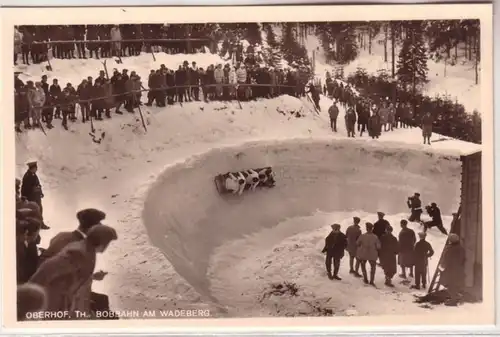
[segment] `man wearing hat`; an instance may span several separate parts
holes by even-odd
[[[22,284],[28,281],[31,276],[36,272],[38,265],[38,249],[37,245],[39,242],[39,232],[41,228],[41,221],[34,217],[23,216],[22,218],[16,217],[16,258],[17,284]]]
[[[37,171],[37,161],[31,161],[27,163],[28,169],[24,175],[22,181],[21,192],[21,196],[25,198],[29,201],[34,202],[40,207],[40,212],[43,217],[43,209],[41,199],[44,197],[41,185],[38,177],[36,173]]]
[[[377,211],[378,219],[374,224],[373,234],[378,235],[376,236],[380,239],[381,236],[386,233],[387,229],[390,225],[388,221],[384,219],[385,213],[379,211],[378,213]]]
[[[444,249],[440,267],[443,269],[440,278],[440,283],[447,288],[450,298],[445,304],[449,306],[453,306],[457,305],[460,299],[460,293],[463,291],[465,278],[465,267],[466,253],[464,248],[461,243],[458,235],[452,232],[448,237],[448,242]]]
[[[329,279],[342,280],[338,275],[340,266],[340,262],[344,255],[344,251],[347,247],[347,240],[345,235],[341,231],[341,227],[339,223],[331,225],[332,230],[325,240],[325,245],[321,253],[326,253],[326,258],[325,262],[328,275]],[[332,260],[334,267],[333,276],[331,270]]]
[[[413,278],[414,252],[414,248],[416,241],[416,235],[414,231],[407,227],[408,221],[404,219],[400,220],[401,229],[399,233],[399,247],[398,262],[401,268],[401,272],[400,277],[406,280],[406,269],[409,268],[409,276]]]
[[[395,287],[392,283],[392,279],[397,271],[397,256],[399,249],[398,241],[396,237],[392,234],[393,230],[392,226],[387,226],[386,233],[382,235],[380,239],[381,245],[380,253],[379,253],[381,265],[384,271],[385,277],[385,285],[389,287]]]
[[[426,241],[426,232],[418,232],[419,240],[415,245],[414,249],[415,267],[415,284],[410,288],[420,290],[421,288],[426,289],[428,272],[428,259],[434,255],[434,251],[430,243]]]
[[[422,206],[419,193],[415,193],[414,196],[408,198],[407,203],[407,204],[411,211],[411,216],[407,219],[411,222],[421,222]]]
[[[439,208],[435,202],[434,202],[427,206],[426,205],[426,209],[428,214],[432,219],[431,221],[427,221],[423,222],[424,227],[424,231],[427,231],[429,228],[436,227],[440,230],[442,234],[448,235],[448,231],[444,228],[440,209]]]
[[[106,215],[103,211],[91,208],[79,211],[76,215],[79,223],[79,225],[76,230],[69,232],[61,232],[52,238],[47,249],[40,255],[40,263],[60,252],[62,249],[70,243],[85,239],[88,231],[93,227],[101,224],[101,221],[105,219]]]
[[[374,280],[376,269],[376,262],[378,258],[379,252],[381,245],[379,238],[373,233],[373,227],[374,227],[372,223],[366,222],[366,233],[362,234],[357,241],[357,259],[360,260],[361,269],[362,269],[364,283],[374,286]],[[370,265],[370,280],[368,280],[366,266],[367,261]]]
[[[349,273],[354,275],[357,277],[362,277],[359,273],[360,262],[356,258],[357,242],[358,238],[360,237],[362,233],[359,225],[360,221],[360,217],[353,217],[353,224],[348,227],[346,231],[347,243],[347,250],[349,254],[349,263],[350,269]],[[354,265],[354,260],[356,260],[356,264]]]

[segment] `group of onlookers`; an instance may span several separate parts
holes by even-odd
[[[102,70],[96,78],[90,76],[75,84],[69,83],[60,85],[57,78],[53,78],[50,85],[48,75],[43,75],[38,82],[29,81],[25,83],[19,78],[20,72],[15,72],[15,120],[17,132],[22,132],[22,125],[26,129],[47,127],[52,128],[54,119],[61,119],[64,128],[68,129],[68,121],[75,121],[79,118],[85,123],[91,119],[102,120],[104,116],[110,119],[112,110],[118,114],[123,114],[120,109],[123,105],[127,111],[132,112],[141,105],[142,91],[148,91],[146,105],[151,106],[154,102],[159,108],[171,104],[202,99],[207,102],[214,100],[235,100],[246,101],[258,98],[270,98],[285,94],[298,97],[305,94],[305,87],[307,83],[309,69],[304,66],[285,70],[259,65],[251,53],[243,62],[234,66],[230,64],[210,64],[206,68],[200,67],[194,62],[185,61],[176,69],[170,69],[162,64],[159,69],[151,70],[147,82],[148,90],[144,86],[141,77],[134,71],[114,69],[111,78],[107,74],[107,70]]]
[[[364,234],[360,225],[361,221],[359,217],[354,217],[351,225],[342,233],[340,224],[333,224],[331,233],[326,237],[322,253],[326,253],[326,268],[328,276],[331,280],[342,280],[339,276],[341,261],[344,256],[344,251],[348,251],[349,259],[349,273],[358,278],[362,278],[365,284],[375,286],[375,276],[378,262],[384,273],[385,280],[384,284],[389,287],[395,287],[392,281],[397,272],[398,264],[401,269],[400,277],[405,280],[409,277],[414,279],[414,284],[410,287],[417,290],[426,289],[429,284],[429,259],[435,254],[432,246],[426,239],[428,228],[436,226],[443,230],[442,219],[439,226],[436,224],[435,213],[430,213],[433,219],[427,222],[422,222],[414,216],[415,209],[412,208],[412,216],[407,220],[403,218],[400,222],[401,229],[397,238],[393,234],[393,228],[386,219],[384,212],[377,212],[378,218],[375,223],[366,222]],[[439,284],[447,288],[448,294],[448,304],[455,305],[459,302],[463,290],[465,274],[464,268],[465,258],[465,251],[457,234],[452,233],[448,235],[447,245],[444,249],[440,267],[442,271]],[[424,225],[424,231],[418,233],[418,240],[414,230],[408,227],[409,221]],[[367,263],[371,269],[367,271]],[[432,207],[437,207],[434,203]]]
[[[96,209],[87,209],[79,211],[76,215],[78,224],[73,231],[61,232],[52,238],[48,246],[44,249],[38,246],[41,242],[41,230],[51,228],[46,225],[41,201],[44,195],[37,173],[37,162],[30,162],[22,181],[16,178],[16,268],[17,290],[17,320],[42,319],[92,319],[97,310],[109,310],[109,301],[107,295],[92,292],[92,281],[102,280],[107,273],[102,271],[95,272],[97,254],[105,252],[111,241],[118,239],[115,229],[100,223],[105,219],[105,213]]]
[[[204,51],[204,47],[213,48],[213,41],[207,37],[207,24],[193,24],[189,25],[173,24],[166,25],[160,24],[122,24],[120,25],[79,25],[21,26],[15,27],[14,36],[14,63],[17,64],[18,55],[22,55],[22,62],[29,65],[30,61],[34,63],[40,63],[47,60],[50,51],[52,57],[62,59],[102,57],[139,55],[141,51],[150,52],[154,46],[166,52],[173,53],[192,53],[198,51]],[[178,41],[157,41],[157,39],[178,39]]]
[[[350,84],[332,78],[327,71],[326,78],[326,82],[323,88],[324,94],[335,100],[329,110],[330,122],[332,131],[337,132],[337,122],[339,111],[337,104],[339,103],[346,109],[345,120],[346,129],[349,137],[354,137],[356,132],[356,124],[360,137],[366,131],[372,139],[378,139],[383,132],[393,131],[397,127],[406,128],[421,126],[424,143],[430,145],[434,120],[430,112],[424,113],[419,117],[415,116],[414,110],[410,103],[406,102],[391,102],[388,97],[377,102],[359,94],[352,88]]]

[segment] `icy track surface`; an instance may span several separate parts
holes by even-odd
[[[241,307],[244,288],[242,282],[245,275],[240,265],[253,252],[268,250],[285,239],[302,232],[308,232],[309,241],[313,235],[318,247],[316,257],[302,257],[301,263],[309,259],[320,270],[324,265],[320,247],[327,232],[310,234],[330,224],[322,221],[300,221],[273,231],[278,224],[292,218],[310,216],[322,212],[341,212],[345,215],[339,221],[352,216],[356,210],[364,221],[375,221],[373,214],[380,210],[389,215],[407,213],[406,198],[416,192],[420,192],[424,203],[437,202],[444,216],[456,211],[459,200],[461,167],[457,157],[411,149],[402,149],[387,143],[384,149],[372,143],[343,140],[328,141],[318,140],[286,141],[258,142],[237,146],[215,149],[168,168],[158,179],[147,195],[143,212],[143,221],[151,241],[162,251],[178,273],[201,294],[229,308]],[[212,183],[214,175],[228,171],[272,165],[277,176],[276,188],[248,192],[240,197],[220,197]],[[255,267],[262,262],[256,259],[253,266],[248,265],[249,276],[265,272],[263,266]],[[391,220],[396,236],[400,224]],[[249,237],[267,231],[256,240]],[[343,263],[346,270],[347,257]],[[319,274],[310,277],[325,277]]]

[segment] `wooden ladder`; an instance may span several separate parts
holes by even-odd
[[[445,244],[445,247],[442,252],[437,266],[428,289],[428,294],[438,291],[441,285],[440,278],[442,271],[440,268],[445,251],[446,247],[448,244],[448,239]],[[453,218],[450,228],[450,233],[454,233],[458,234],[459,229],[460,225],[461,213],[461,205]]]

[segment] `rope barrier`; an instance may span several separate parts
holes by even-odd
[[[250,84],[243,83],[239,84],[221,84],[195,85],[169,86],[165,87],[155,88],[127,91],[123,93],[117,93],[115,94],[88,99],[71,101],[73,102],[66,104],[45,105],[38,108],[45,109],[51,109],[71,106],[73,105],[85,103],[90,103],[115,97],[125,96],[130,95],[135,93],[150,92],[158,92],[165,91],[170,89],[189,88],[197,87],[202,89],[209,87],[209,88],[222,86],[223,87],[234,87],[237,89],[240,87],[264,87],[287,88],[297,88],[297,86],[284,85],[262,84]]]

